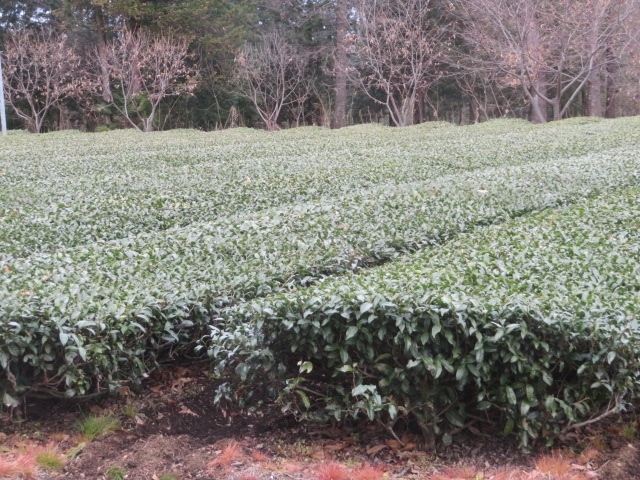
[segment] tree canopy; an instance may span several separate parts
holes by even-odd
[[[379,122],[399,126],[430,120],[470,123],[507,116],[545,122],[578,115],[609,116],[640,114],[640,55],[638,37],[639,0],[272,0],[0,0],[0,50],[5,67],[4,80],[11,126],[38,132],[66,128],[89,130],[137,127],[143,130],[178,128],[214,129],[242,125],[273,129],[303,125],[343,126],[356,123]],[[42,73],[53,69],[52,46],[75,62],[57,77],[51,77],[45,93],[41,85],[19,83],[26,64]],[[32,39],[31,50],[18,53],[15,45],[18,38]],[[135,49],[144,43],[149,47],[143,55]],[[151,59],[151,45],[162,45]],[[159,55],[170,49],[175,55]],[[119,61],[121,73],[114,72]],[[125,63],[130,79],[124,76]]]

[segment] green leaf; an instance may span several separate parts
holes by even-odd
[[[300,373],[309,373],[313,370],[313,366],[312,362],[308,361],[304,361],[306,362],[301,363],[299,370]]]
[[[464,417],[457,412],[457,411],[453,409],[446,411],[445,416],[448,421],[455,426],[460,427],[464,427]]]
[[[395,420],[397,417],[397,415],[398,411],[396,406],[394,405],[389,405],[387,411],[388,409],[388,413],[391,420]]]
[[[295,390],[296,394],[300,397],[306,410],[309,410],[311,406],[311,403],[306,393],[300,390]]]
[[[345,337],[345,340],[349,340],[355,336],[358,333],[359,329],[357,326],[350,326],[347,330]]]
[[[368,392],[375,392],[377,388],[373,385],[368,385],[360,384],[353,388],[351,394],[352,396],[356,397]]]
[[[1,368],[6,369],[8,364],[8,357],[6,353],[2,351],[0,351],[0,367],[3,367]]]
[[[515,424],[514,420],[510,418],[511,419],[508,419],[503,430],[502,435],[506,437],[510,435],[513,431],[515,426]]]
[[[470,363],[466,365],[467,368],[472,374],[473,375],[478,378],[481,377],[480,371],[479,370],[476,365]]]
[[[528,400],[532,402],[534,402],[536,400],[534,387],[532,385],[528,384],[525,387],[526,395]]]
[[[249,366],[245,363],[242,363],[238,364],[235,370],[236,375],[242,380],[240,381],[245,381],[249,372]]]
[[[416,367],[416,366],[421,364],[423,362],[420,360],[412,359],[408,361],[406,368],[410,369]]]
[[[367,302],[365,302],[361,304],[360,309],[360,313],[362,314],[367,312],[372,309],[373,305],[374,304]]]
[[[19,405],[19,401],[7,393],[4,393],[2,402],[4,406],[10,408],[14,408],[18,406]]]
[[[431,330],[431,334],[432,338],[435,338],[442,329],[440,324],[434,324]]]

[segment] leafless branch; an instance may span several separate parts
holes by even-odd
[[[125,29],[120,32],[116,39],[107,45],[106,62],[111,82],[118,94],[112,94],[112,104],[134,128],[148,132],[153,130],[154,121],[160,102],[167,97],[191,94],[196,85],[197,70],[190,58],[186,39],[171,34],[162,36],[140,31],[135,32]]]
[[[399,127],[413,124],[415,106],[419,94],[425,91],[439,76],[438,69],[446,42],[444,38],[444,30],[435,25],[429,16],[431,7],[430,0],[362,0],[358,3],[359,31],[354,47],[354,53],[359,70],[352,72],[352,78],[371,99],[386,106],[393,122]],[[376,93],[382,92],[382,100]]]
[[[305,80],[305,70],[308,63],[308,56],[287,41],[279,31],[273,30],[262,35],[256,45],[247,44],[238,55],[236,61],[236,75],[239,92],[251,100],[267,129],[271,131],[279,129],[278,120],[283,107],[294,104],[301,105],[311,92],[308,84]]]
[[[57,34],[52,28],[46,27],[36,30],[8,30],[5,51],[3,58],[3,77],[8,103],[25,123],[30,132],[40,133],[48,113],[65,99],[79,96],[88,89],[92,88],[88,79],[81,72],[82,59],[67,43],[66,35]]]

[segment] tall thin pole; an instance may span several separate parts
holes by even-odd
[[[4,88],[3,84],[2,65],[2,58],[0,54],[0,121],[2,133],[3,137],[7,135],[6,117],[5,109]]]

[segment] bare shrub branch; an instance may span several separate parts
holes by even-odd
[[[51,28],[47,27],[35,30],[8,30],[3,57],[3,79],[6,91],[7,102],[14,110],[17,116],[24,121],[28,130],[34,133],[40,133],[48,113],[59,105],[64,99],[81,96],[84,91],[92,88],[87,77],[81,73],[82,60],[72,47],[68,45],[66,35],[58,34]]]
[[[369,97],[387,107],[392,120],[398,126],[405,126],[413,124],[414,112],[417,98],[438,78],[438,65],[443,53],[443,30],[438,28],[430,17],[430,0],[360,0],[358,4],[359,25],[360,31],[355,43],[354,53],[360,72],[352,72],[353,79]],[[375,94],[380,90],[383,94],[382,100]]]
[[[239,92],[251,100],[268,131],[279,130],[278,119],[283,107],[295,104],[303,104],[310,91],[309,85],[305,81],[305,70],[308,63],[308,56],[297,48],[288,42],[280,32],[274,30],[261,36],[259,42],[254,45],[246,44],[236,59],[236,74]]]
[[[470,54],[464,62],[467,68],[483,70],[500,76],[504,87],[519,86],[523,94],[530,104],[532,120],[538,123],[547,121],[547,108],[552,108],[554,120],[563,118],[574,101],[590,79],[614,58],[604,54],[607,49],[614,49],[618,57],[633,38],[623,27],[627,20],[637,9],[637,0],[522,0],[515,2],[508,0],[453,0],[452,5],[458,15],[460,21],[458,33],[470,50]]]
[[[171,35],[160,36],[141,31],[122,30],[114,41],[107,45],[107,68],[114,89],[111,93],[112,104],[134,128],[147,132],[152,131],[154,119],[160,102],[167,97],[191,94],[196,85],[197,68],[190,63],[187,39]]]

